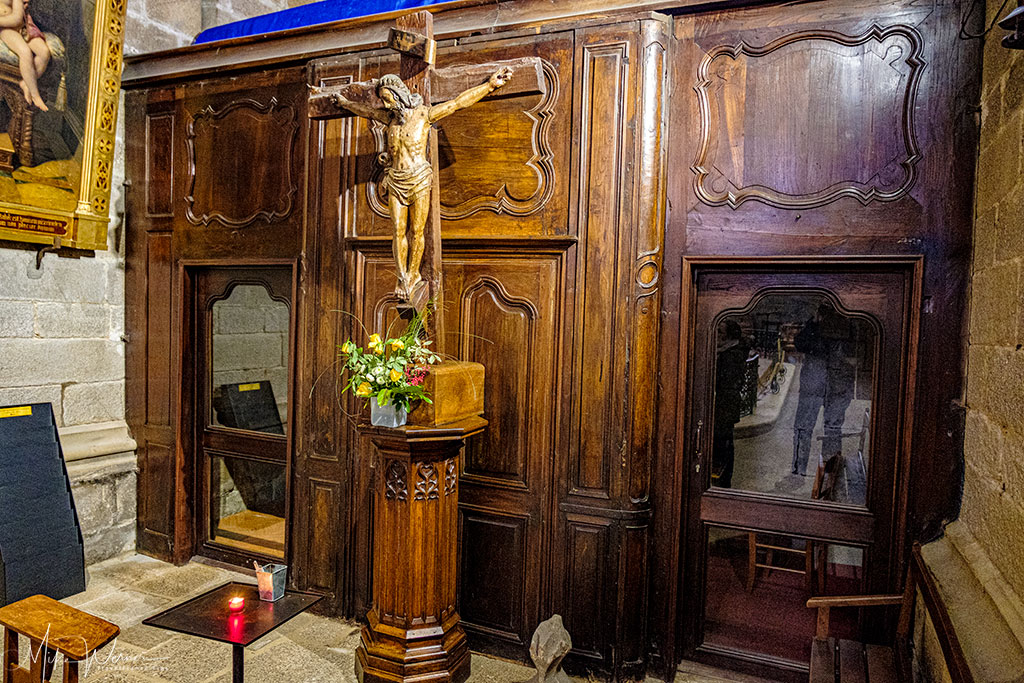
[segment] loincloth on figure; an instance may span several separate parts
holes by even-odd
[[[43,33],[34,22],[30,15],[26,12],[24,16],[25,18],[25,22],[21,29],[22,38],[27,42],[37,38],[45,38]]]
[[[383,189],[389,196],[394,197],[401,205],[410,206],[424,194],[429,192],[432,186],[432,166],[428,161],[424,161],[410,169],[396,169],[390,166],[385,170],[385,174],[382,184]]]

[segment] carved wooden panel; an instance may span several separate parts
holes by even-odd
[[[432,464],[421,464],[416,470],[416,478],[414,500],[422,501],[439,500],[439,495],[438,475],[437,468]]]
[[[633,247],[630,321],[633,327],[628,382],[630,401],[630,425],[627,493],[631,505],[648,503],[650,488],[650,467],[655,447],[656,393],[648,390],[657,378],[658,355],[657,350],[660,322],[664,234],[667,155],[664,144],[667,127],[667,55],[669,40],[666,27],[658,22],[644,22],[642,26],[642,51],[637,84],[639,107],[637,117],[640,122],[637,144],[640,156],[637,160],[638,182],[644,189],[637,199],[637,220]]]
[[[146,116],[146,145],[145,149],[146,163],[145,190],[147,215],[151,217],[162,217],[170,215],[173,211],[172,206],[174,119],[173,113],[163,113]]]
[[[552,198],[555,190],[555,142],[551,137],[554,109],[559,97],[560,83],[556,67],[549,62],[543,61],[544,89],[541,93],[528,93],[513,97],[495,96],[468,109],[457,112],[438,123],[441,216],[445,220],[460,220],[486,210],[494,213],[520,217],[530,216],[542,210]],[[383,218],[387,216],[387,199],[381,184],[384,168],[378,167],[367,187],[367,199],[373,211]],[[378,149],[384,149],[384,125],[375,123],[371,130]]]
[[[485,413],[492,417],[486,434],[470,443],[466,450],[465,470],[470,477],[477,476],[504,480],[514,485],[527,486],[526,475],[528,453],[527,426],[531,424],[532,362],[538,353],[536,331],[538,312],[536,306],[527,299],[510,295],[500,281],[489,275],[482,275],[463,291],[461,302],[460,357],[482,363],[486,369]]]
[[[539,620],[542,594],[543,511],[551,491],[551,457],[557,447],[555,436],[559,386],[559,347],[556,343],[560,321],[564,251],[572,241],[562,240],[548,244],[465,240],[446,243],[445,278],[450,353],[462,359],[485,363],[485,415],[489,421],[488,429],[468,441],[462,461],[465,470],[456,484],[454,466],[437,467],[435,483],[415,472],[402,477],[404,487],[387,465],[379,475],[385,477],[385,495],[429,498],[439,488],[457,487],[463,516],[461,601],[460,612],[467,633],[487,635],[508,646],[524,647]],[[358,253],[356,272],[360,283],[357,313],[368,327],[385,328],[394,322],[393,267],[387,242],[368,244]]]
[[[920,79],[924,66],[921,35],[912,26],[873,27],[857,36],[826,30],[795,31],[761,46],[744,42],[712,48],[699,64],[695,87],[699,102],[701,145],[693,166],[696,197],[709,205],[737,207],[751,199],[784,209],[805,209],[822,206],[845,196],[863,203],[896,200],[906,195],[916,182],[920,157],[914,119]]]
[[[140,479],[149,484],[139,497],[139,529],[145,535],[156,535],[160,537],[160,551],[167,553],[170,549],[170,540],[174,532],[174,493],[175,469],[174,448],[148,440],[140,447]],[[164,486],[155,486],[155,482],[165,482]]]
[[[564,245],[525,247],[486,245],[449,250],[445,266],[446,301],[451,302],[448,324],[459,332],[456,347],[460,358],[485,364],[485,415],[490,422],[487,430],[466,444],[459,500],[477,515],[475,533],[462,537],[463,570],[475,576],[505,576],[505,598],[478,592],[467,583],[462,583],[462,617],[469,633],[482,633],[524,646],[540,617],[542,570],[539,560],[548,526],[543,524],[543,511],[552,487],[550,461],[557,448],[555,433],[558,405],[559,349],[556,343],[560,321]],[[499,554],[490,551],[495,544],[504,544],[514,520],[517,543]],[[492,525],[483,525],[489,513]]]
[[[230,227],[245,227],[259,220],[275,222],[292,214],[298,190],[298,180],[293,175],[293,162],[299,127],[298,113],[293,106],[280,103],[276,96],[265,101],[249,98],[236,99],[222,107],[208,106],[190,116],[186,128],[188,190],[185,198],[187,219],[194,225],[208,226],[213,220]]]
[[[565,626],[572,636],[573,653],[601,660],[609,639],[605,630],[613,605],[608,604],[608,597],[615,594],[611,586],[607,584],[607,559],[611,550],[611,521],[598,518],[569,514],[564,517],[567,531],[562,552],[566,560],[565,595],[569,596],[565,606]]]
[[[536,590],[536,586],[527,586],[524,559],[528,553],[528,516],[501,514],[460,503],[460,538],[462,549],[459,580],[461,588],[459,610],[465,621],[467,615],[476,629],[482,629],[499,634],[518,634],[523,631],[524,603],[528,591]]]
[[[632,260],[622,247],[629,244],[628,223],[623,213],[626,164],[631,159],[628,129],[632,113],[630,71],[631,45],[627,40],[584,46],[581,65],[582,119],[580,140],[579,223],[581,258],[577,277],[580,284],[576,307],[582,314],[577,320],[574,377],[574,403],[571,416],[572,435],[569,458],[569,487],[572,494],[605,499],[610,497],[612,457],[617,463],[621,455],[621,440],[616,437],[624,421],[624,403],[621,397],[625,379],[626,347],[618,341],[625,331],[621,301]]]
[[[553,34],[538,38],[477,41],[470,52],[463,48],[439,51],[438,67],[537,56],[542,60],[543,91],[530,90],[503,95],[501,90],[472,107],[453,114],[438,124],[440,197],[443,230],[446,235],[550,235],[565,234],[568,229],[568,180],[571,131],[571,34]],[[369,125],[361,120],[356,126],[360,186],[353,229],[361,235],[390,235],[385,196],[380,186],[383,170],[374,160],[376,153],[384,150],[384,128],[379,124]],[[366,80],[397,69],[394,60],[374,59],[365,60],[360,78]]]
[[[167,234],[151,234],[146,237],[147,249],[147,295],[145,299],[146,315],[146,424],[151,425],[170,426],[172,413],[171,396],[172,377],[175,373],[171,352],[173,307],[171,299],[172,285],[171,236]]]
[[[403,501],[407,500],[408,494],[407,468],[403,463],[393,460],[388,462],[384,470],[385,484],[385,499]]]
[[[351,308],[344,283],[346,262],[342,236],[337,229],[341,207],[337,199],[347,178],[348,120],[312,123],[309,139],[310,152],[308,226],[302,249],[304,253],[300,272],[299,321],[297,328],[297,363],[295,419],[296,446],[294,455],[292,545],[296,553],[316,542],[313,532],[333,539],[334,564],[329,566],[334,576],[305,574],[296,568],[297,588],[326,591],[328,598],[323,604],[331,611],[355,616],[355,602],[362,602],[364,593],[352,587],[369,575],[367,563],[358,559],[365,556],[372,497],[368,483],[374,471],[368,467],[355,467],[351,437],[346,416],[353,409],[342,394],[337,362],[338,346],[345,341],[351,319],[340,312]],[[360,509],[362,526],[351,520],[352,509]]]
[[[489,255],[467,254],[450,248],[445,263],[446,301],[451,302],[448,323],[452,334],[448,343],[459,358],[485,364],[485,415],[491,423],[484,433],[473,438],[466,447],[463,483],[484,485],[513,490],[534,490],[533,476],[539,476],[537,458],[553,449],[557,356],[552,341],[557,334],[559,279],[561,268],[560,248],[554,253],[512,255],[497,248]],[[375,250],[362,256],[362,316],[368,329],[398,331],[397,300],[393,293],[393,265],[390,254]]]
[[[304,518],[310,526],[305,531],[305,545],[297,552],[305,557],[302,565],[303,583],[305,588],[333,594],[338,579],[337,572],[339,560],[339,538],[335,526],[327,521],[336,515],[341,503],[341,486],[336,482],[310,478],[306,481],[307,487],[307,495],[303,497],[308,511]]]

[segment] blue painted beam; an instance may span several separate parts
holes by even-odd
[[[276,12],[218,26],[204,30],[194,39],[194,44],[206,43],[245,36],[258,35],[341,20],[439,4],[448,0],[323,0]]]

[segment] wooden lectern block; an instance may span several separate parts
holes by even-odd
[[[421,402],[408,416],[408,424],[418,426],[440,426],[469,417],[482,415],[484,410],[484,366],[478,363],[458,361],[447,361],[430,367],[424,385],[427,393],[432,399],[432,403]]]
[[[355,670],[360,683],[462,683],[470,676],[470,650],[456,610],[459,456],[467,438],[482,431],[488,423],[482,418],[473,416],[441,427],[406,426],[394,429],[364,426],[359,430],[372,441],[376,452],[373,563],[373,600],[356,654]]]

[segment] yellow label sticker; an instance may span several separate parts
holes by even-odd
[[[250,391],[259,389],[261,385],[260,383],[251,383],[239,385],[238,390],[240,392]]]
[[[32,415],[32,406],[21,406],[19,407],[13,407],[0,409],[0,419],[11,417],[28,416]]]

